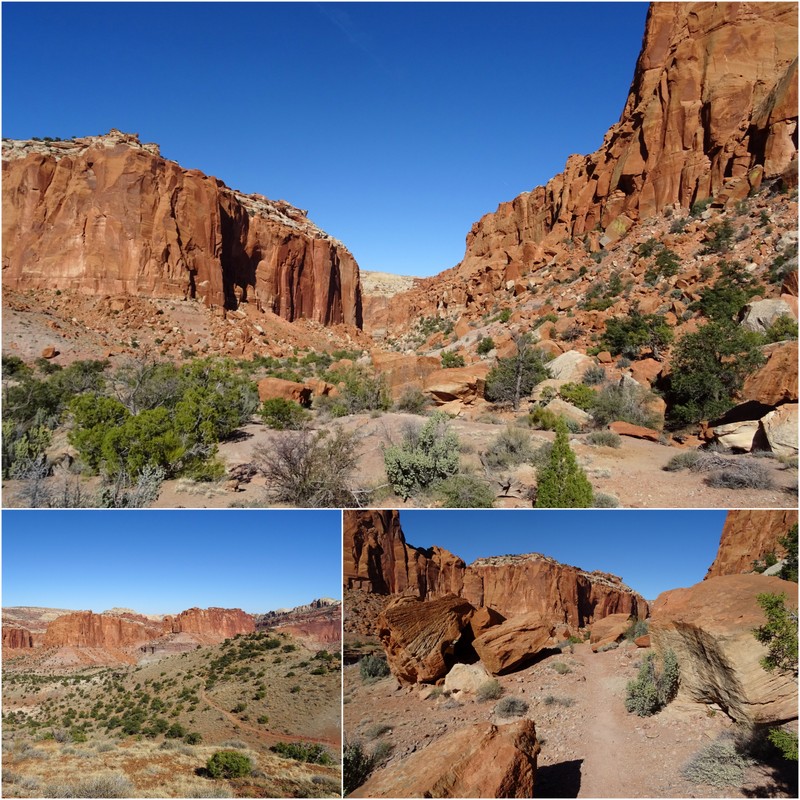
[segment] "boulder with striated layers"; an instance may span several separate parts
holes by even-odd
[[[672,590],[661,594],[654,604],[650,627],[652,646],[661,655],[670,648],[676,654],[680,672],[678,699],[708,704],[717,703],[734,721],[750,723],[779,723],[797,718],[798,689],[796,677],[777,670],[768,673],[759,662],[767,654],[767,648],[756,640],[753,634],[754,629],[765,623],[765,616],[756,598],[761,593],[785,594],[790,608],[797,609],[797,584],[774,577],[753,574],[749,575],[725,575],[709,578],[692,587]]]
[[[514,616],[499,625],[491,627],[474,640],[472,645],[486,669],[494,675],[501,674],[521,667],[531,662],[534,657],[546,649],[555,647],[558,643],[558,624],[536,612]]]
[[[526,719],[509,724],[497,726],[489,723],[478,723],[444,735],[423,749],[372,774],[367,781],[349,796],[358,797],[517,798],[533,797],[538,755],[540,750],[533,721]]]
[[[779,559],[786,552],[777,540],[784,537],[792,526],[798,522],[798,510],[730,510],[722,530],[717,556],[707,572],[706,579],[723,575],[731,575],[752,572],[754,561],[763,561],[767,553],[775,553]]]
[[[454,595],[448,595],[440,599],[423,601],[412,597],[400,597],[385,608],[378,621],[378,634],[386,653],[388,663],[393,675],[404,685],[420,682],[434,682],[447,674],[449,668],[459,660],[457,655],[463,632],[468,626],[469,619],[475,609],[470,603]]]
[[[631,623],[630,616],[625,614],[613,614],[599,620],[592,625],[590,636],[591,650],[595,652],[607,645],[621,640]]]
[[[207,304],[232,310],[246,302],[290,320],[307,318],[326,325],[344,323],[361,327],[361,300],[358,267],[348,249],[310,222],[304,211],[257,194],[245,195],[196,170],[188,170],[160,156],[157,145],[141,144],[136,135],[112,130],[109,134],[55,143],[3,140],[3,286],[19,290],[69,289],[95,295],[199,298]]]

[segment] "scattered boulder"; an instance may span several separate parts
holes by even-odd
[[[533,797],[538,755],[540,750],[533,721],[526,719],[499,726],[488,723],[478,723],[444,735],[421,750],[376,772],[349,796],[371,798],[391,797],[484,798],[518,798]]]
[[[378,634],[386,652],[388,664],[393,674],[401,684],[408,685],[420,682],[433,682],[445,676],[450,666],[456,661],[455,650],[474,610],[470,603],[454,595],[447,595],[436,600],[422,601],[413,597],[401,596],[385,608],[378,621]]]
[[[747,378],[741,392],[743,400],[754,400],[769,406],[777,406],[783,403],[798,403],[798,341],[786,341],[764,346],[761,350],[767,360],[757,371]]]
[[[51,359],[55,357],[59,354],[57,350],[54,346],[51,345],[44,348],[41,353],[41,357],[45,359]]]
[[[651,647],[651,638],[649,633],[634,639],[634,644],[639,648],[647,648]]]
[[[657,430],[621,421],[616,421],[609,424],[608,429],[620,435],[627,436],[656,442],[660,441],[662,434]]]
[[[506,618],[492,608],[486,606],[482,606],[475,611],[469,622],[471,633],[476,638],[492,627],[501,624]]]
[[[258,381],[258,388],[259,398],[262,402],[268,399],[273,399],[280,398],[296,402],[305,407],[310,405],[312,391],[311,388],[302,383],[295,382],[272,377],[268,377]]]
[[[710,431],[717,442],[728,449],[748,452],[752,451],[754,440],[759,428],[759,422],[755,419],[714,426]]]
[[[587,368],[594,365],[594,359],[578,351],[571,350],[557,356],[547,364],[548,369],[552,378],[565,382],[580,382]]]
[[[755,332],[764,332],[778,319],[783,316],[795,317],[795,313],[790,305],[782,299],[766,299],[756,301],[745,306],[740,314],[740,324],[742,328]]]
[[[393,399],[398,400],[406,390],[412,387],[422,388],[427,377],[432,373],[441,369],[441,360],[435,357],[385,352],[376,349],[372,354],[373,365],[376,372],[383,377]]]
[[[468,366],[446,369],[439,369],[429,374],[424,380],[424,390],[429,393],[438,404],[443,404],[454,400],[458,400],[466,404],[472,403],[484,397],[485,379],[492,366],[487,362],[479,362]]]
[[[626,614],[613,614],[596,621],[591,627],[590,641],[592,651],[596,652],[602,647],[611,643],[620,641],[630,626],[630,616]]]
[[[527,663],[543,650],[558,644],[557,625],[537,612],[533,612],[514,617],[488,629],[473,641],[472,646],[488,670],[495,675],[517,668]]]
[[[589,424],[591,418],[589,414],[585,411],[560,398],[554,398],[545,406],[545,410],[551,411],[557,415],[573,421],[583,427]]]
[[[454,665],[445,678],[444,687],[446,691],[455,692],[462,692],[473,694],[477,691],[479,687],[492,678],[482,663],[470,664],[458,663]]]
[[[758,435],[767,441],[770,450],[778,455],[793,456],[798,455],[798,403],[782,405],[763,417],[758,424]]]
[[[759,662],[768,650],[753,636],[753,630],[765,622],[765,616],[756,599],[760,593],[786,594],[790,606],[797,608],[798,584],[757,574],[715,576],[689,588],[682,588],[662,593],[653,605],[650,632],[654,649],[661,654],[669,648],[675,652],[680,670],[679,699],[701,703],[717,703],[735,722],[776,723],[796,718],[798,694],[796,677],[776,671],[768,673]]]

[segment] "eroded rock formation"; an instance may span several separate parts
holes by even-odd
[[[710,578],[692,587],[672,590],[661,594],[654,604],[650,632],[653,647],[659,654],[670,648],[676,653],[680,671],[679,699],[709,704],[716,703],[734,720],[755,723],[783,722],[797,717],[797,677],[779,671],[767,672],[759,662],[768,650],[754,638],[753,630],[766,622],[765,616],[756,599],[759,593],[785,594],[789,607],[797,609],[798,584],[772,577],[752,574],[748,575],[724,575]]]
[[[540,750],[533,721],[527,719],[504,725],[478,723],[444,735],[423,749],[374,773],[364,784],[351,794],[352,797],[437,797],[442,798],[533,797],[538,755]]]
[[[211,305],[232,309],[246,301],[289,320],[307,318],[326,325],[340,323],[361,327],[361,300],[358,267],[349,250],[309,221],[305,212],[282,201],[272,201],[261,195],[243,195],[212,177],[162,158],[157,145],[139,143],[138,136],[113,130],[109,134],[65,142],[3,141],[3,283],[8,289],[73,289],[90,294],[198,298]]]
[[[213,607],[202,609],[195,607],[184,611],[175,616],[165,616],[163,626],[166,632],[195,634],[203,637],[208,642],[218,642],[236,635],[255,632],[255,625],[254,618],[240,609],[229,609]]]
[[[12,649],[26,649],[34,647],[34,636],[29,630],[19,627],[2,625],[2,647]]]
[[[754,561],[763,561],[767,553],[774,553],[779,559],[784,553],[784,549],[777,540],[784,537],[792,526],[798,522],[798,510],[731,510],[727,516],[722,531],[717,555],[707,574],[706,579],[718,576],[753,572]]]

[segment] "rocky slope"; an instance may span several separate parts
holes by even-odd
[[[591,252],[609,248],[638,224],[667,209],[687,209],[696,201],[712,197],[721,205],[743,199],[764,180],[784,174],[796,185],[797,122],[797,30],[795,5],[788,3],[656,3],[650,6],[641,51],[620,121],[606,133],[602,146],[589,156],[570,156],[564,172],[484,216],[467,235],[465,258],[454,268],[422,282],[410,292],[393,297],[390,313],[396,325],[425,314],[491,309],[493,302],[529,291],[523,276],[547,278],[552,267],[567,265],[570,246],[582,238]]]
[[[341,641],[342,612],[341,601],[328,598],[318,598],[310,603],[289,609],[280,609],[255,616],[256,629],[276,629],[300,638],[312,645],[326,645],[335,644]]]
[[[289,320],[307,318],[326,325],[341,323],[361,327],[361,302],[358,267],[349,250],[307,220],[306,213],[282,201],[272,201],[261,195],[245,195],[196,170],[189,170],[161,157],[157,145],[140,143],[136,135],[113,130],[109,134],[59,142],[3,140],[3,280],[5,288],[74,290],[93,295],[129,295],[202,299],[206,304],[232,310],[245,302]]]

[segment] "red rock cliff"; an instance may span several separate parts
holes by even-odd
[[[730,575],[753,572],[753,560],[763,560],[765,555],[770,552],[775,553],[780,559],[785,549],[778,543],[778,539],[784,537],[790,528],[798,522],[798,510],[735,510],[728,513],[721,535],[718,553],[706,576],[706,579],[722,575]]]
[[[622,583],[618,577],[598,572],[590,573],[537,554],[481,559],[468,566],[460,558],[437,546],[427,549],[415,548],[406,543],[397,511],[347,512],[344,517],[344,583],[346,589],[385,594],[409,594],[424,599],[433,599],[456,593],[476,607],[487,606],[508,617],[534,612],[576,626],[582,626],[613,613],[627,613],[646,618],[649,608],[645,600]]]
[[[212,305],[234,308],[241,302],[251,302],[286,319],[308,318],[323,324],[344,323],[361,327],[361,298],[358,266],[348,250],[309,221],[304,212],[282,201],[271,201],[260,195],[244,195],[225,186],[221,181],[162,158],[156,145],[139,143],[137,136],[114,131],[107,135],[52,143],[3,141],[3,281],[6,287],[21,289],[76,289],[91,294],[197,297]]]
[[[132,614],[119,615],[97,614],[90,611],[80,611],[56,618],[48,626],[44,636],[44,647],[105,647],[116,648],[135,647],[162,634],[163,628],[160,622],[151,620],[143,616]]]
[[[164,628],[166,633],[188,633],[200,635],[209,640],[221,641],[239,634],[255,632],[255,622],[253,617],[239,609],[227,609],[211,607],[207,609],[193,608],[186,610],[175,616],[168,616],[164,618]]]
[[[25,649],[34,647],[34,635],[27,629],[4,625],[2,628],[2,647],[13,649]]]
[[[387,313],[395,324],[431,310],[467,306],[480,296],[503,289],[506,282],[545,265],[561,242],[591,233],[604,245],[617,239],[634,224],[676,203],[687,209],[694,201],[712,196],[737,199],[747,196],[751,183],[797,169],[797,6],[793,3],[683,3],[661,2],[650,5],[641,52],[620,121],[607,132],[600,148],[589,156],[570,155],[563,173],[482,217],[467,235],[465,257],[459,265],[423,282],[407,293],[395,296]]]

